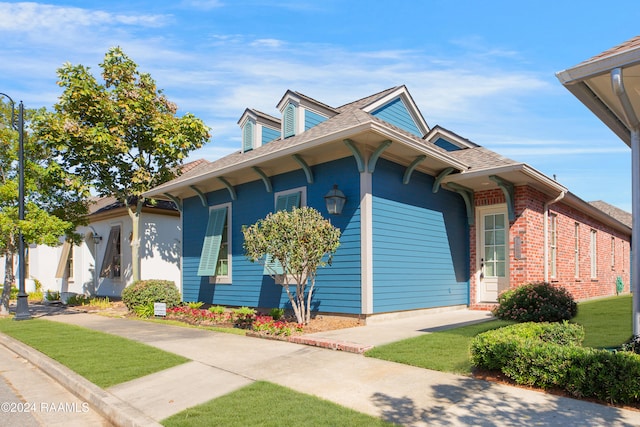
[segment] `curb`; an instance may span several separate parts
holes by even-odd
[[[128,427],[160,427],[159,423],[150,417],[114,395],[92,383],[63,365],[31,347],[4,334],[0,333],[0,343],[10,350],[31,363],[75,395],[88,403],[101,415],[115,426]]]

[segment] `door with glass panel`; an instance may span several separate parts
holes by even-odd
[[[478,291],[479,302],[495,302],[500,292],[501,292],[509,287],[509,276],[508,255],[509,251],[508,242],[508,228],[509,224],[506,210],[492,208],[494,209],[485,209],[480,211],[479,231],[479,284]]]

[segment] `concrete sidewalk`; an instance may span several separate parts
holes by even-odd
[[[304,393],[312,394],[350,408],[403,425],[412,426],[512,426],[516,425],[567,426],[640,426],[640,413],[509,386],[368,358],[361,355],[290,343],[207,331],[69,311],[60,311],[45,317],[51,320],[77,325],[133,339],[189,358],[192,362],[103,390],[93,390],[93,399],[104,400],[114,408],[115,418],[110,418],[115,425],[150,425],[182,410],[230,392],[258,380],[270,381]],[[486,320],[488,313],[465,310],[434,312],[409,318],[374,322],[366,326],[315,334],[319,338],[369,345],[377,345],[425,333],[451,325]],[[83,379],[74,374],[65,374],[80,384]],[[78,388],[80,395],[87,392],[84,384]],[[67,386],[74,392],[73,384]]]

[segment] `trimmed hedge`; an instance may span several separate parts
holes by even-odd
[[[167,304],[167,309],[181,304],[181,296],[173,281],[161,280],[151,280],[144,280],[135,282],[123,290],[122,295],[122,300],[130,311],[134,311],[136,306],[152,304],[156,302],[163,302]]]
[[[491,312],[499,319],[521,322],[557,322],[570,319],[577,314],[577,304],[569,292],[564,287],[557,287],[545,282],[527,284],[506,291],[498,296],[498,306]]]
[[[595,398],[611,403],[626,404],[640,402],[640,355],[624,351],[616,352],[580,347],[584,333],[581,326],[565,322],[561,324],[527,323],[513,325],[480,334],[473,339],[470,350],[472,362],[476,367],[499,371],[516,383],[545,389],[560,388],[577,397]]]

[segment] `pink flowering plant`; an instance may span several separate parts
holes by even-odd
[[[245,307],[230,310],[220,309],[222,307],[212,307],[209,309],[196,308],[188,305],[167,308],[167,318],[179,320],[192,324],[219,325],[232,325],[243,328],[249,328],[256,316],[255,310]]]
[[[570,293],[564,288],[560,286],[554,286],[545,282],[527,284],[506,291],[499,295],[498,300],[499,305],[491,311],[497,318],[505,320],[513,320],[519,322],[557,322],[570,319],[577,314],[577,305]]]
[[[296,332],[301,332],[303,329],[303,325],[298,323],[284,321],[280,319],[275,321],[272,316],[266,315],[258,315],[255,319],[252,325],[252,330],[259,333],[276,336],[289,336]]]

